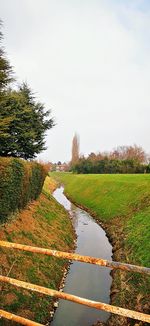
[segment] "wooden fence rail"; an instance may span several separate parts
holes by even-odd
[[[150,315],[130,310],[103,303],[90,300],[73,295],[66,293],[54,290],[36,285],[34,284],[21,281],[11,278],[0,275],[0,281],[3,282],[25,289],[44,294],[45,295],[71,301],[80,304],[100,310],[104,310],[105,311],[123,316],[145,322],[150,323]]]
[[[6,311],[0,309],[0,318],[3,318],[14,321],[23,325],[30,326],[43,326],[45,325],[41,324],[35,322],[22,317],[16,315]]]
[[[80,304],[100,310],[102,310],[119,315],[130,318],[145,322],[150,323],[150,315],[119,307],[103,303],[90,300],[73,295],[66,293],[43,287],[33,284],[21,281],[11,278],[7,276],[0,275],[0,281],[6,283],[25,289],[44,294],[49,296],[71,301]],[[117,262],[105,260],[98,258],[76,254],[64,252],[48,249],[30,246],[14,243],[4,241],[0,241],[0,246],[4,247],[9,248],[17,249],[30,252],[44,254],[55,257],[83,262],[111,268],[114,269],[120,269],[126,271],[132,272],[136,272],[150,275],[150,268],[138,266]],[[3,310],[0,310],[0,317],[1,317],[18,322],[23,325],[32,326],[43,326],[43,325],[7,312]]]
[[[43,254],[56,257],[59,258],[77,261],[85,263],[88,263],[97,265],[111,268],[112,269],[118,269],[131,272],[136,272],[150,275],[150,268],[139,266],[118,262],[106,260],[99,258],[98,258],[71,253],[48,249],[30,246],[14,243],[2,241],[0,241],[0,246],[26,251],[30,252]]]

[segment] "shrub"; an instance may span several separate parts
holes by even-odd
[[[99,174],[110,174],[121,173],[125,174],[134,173],[149,173],[150,169],[150,165],[149,167],[145,165],[140,163],[134,159],[126,159],[122,160],[116,159],[109,159],[107,156],[105,159],[97,160],[93,161],[88,158],[80,158],[78,162],[78,163],[73,166],[72,167],[72,171],[74,172],[86,174],[90,173],[90,174],[94,173]]]
[[[1,156],[0,161],[0,221],[4,221],[7,217],[17,209],[24,208],[29,201],[37,198],[41,192],[45,177],[47,172],[46,171],[45,166],[36,162],[27,162],[21,159],[15,158],[2,158]]]

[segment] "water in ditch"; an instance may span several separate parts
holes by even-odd
[[[55,190],[53,194],[54,198],[68,210],[72,219],[72,222],[77,235],[77,243],[75,252],[79,254],[92,256],[110,260],[112,259],[112,247],[107,237],[105,232],[94,220],[87,212],[77,207],[69,201],[63,193],[64,189],[65,188],[61,187]],[[110,269],[94,265],[77,262],[73,262],[70,267],[68,274],[65,281],[65,285],[63,291],[72,294],[85,298],[100,302],[109,303],[111,282]],[[99,320],[104,322],[109,318],[109,313],[101,311],[68,301],[63,300],[59,300],[59,305],[54,315],[53,321],[51,322],[51,326],[90,326]]]

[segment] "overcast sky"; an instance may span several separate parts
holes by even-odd
[[[27,81],[40,101],[44,102],[47,109],[51,108],[57,124],[54,128],[48,132],[47,141],[47,150],[40,155],[40,159],[52,161],[68,161],[71,157],[71,145],[73,136],[76,131],[80,137],[80,152],[86,155],[91,152],[110,150],[119,145],[129,145],[136,144],[141,146],[150,153],[150,13],[150,0],[11,0],[0,0],[0,7],[1,17],[3,21],[4,45],[9,59],[14,68],[18,82]]]

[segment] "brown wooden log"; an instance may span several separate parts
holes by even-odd
[[[2,317],[6,319],[14,321],[22,325],[31,326],[43,326],[45,325],[41,324],[35,322],[19,316],[13,314],[0,309],[0,318],[2,318]]]
[[[150,275],[150,268],[139,266],[124,263],[106,260],[99,258],[98,258],[71,253],[54,250],[43,248],[29,246],[20,244],[3,241],[0,241],[0,246],[27,251],[35,253],[45,254],[51,256],[53,256],[59,258],[71,260],[78,261],[85,263],[88,263],[97,265],[111,268],[112,269],[119,269],[124,271],[135,272],[143,274],[147,274]]]
[[[94,308],[99,310],[103,310],[112,313],[120,315],[126,317],[138,320],[145,322],[150,323],[150,315],[122,308],[99,302],[94,301],[83,298],[77,296],[62,292],[43,287],[33,284],[21,281],[11,278],[3,276],[0,275],[0,281],[25,289],[44,294],[52,297],[56,297],[62,299],[67,300]]]

